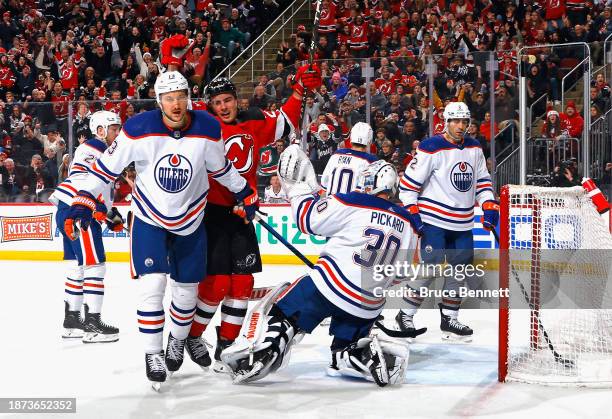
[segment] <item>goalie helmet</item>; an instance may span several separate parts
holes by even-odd
[[[122,123],[120,117],[116,113],[108,111],[97,111],[91,115],[90,119],[89,126],[91,132],[93,136],[98,136],[97,131],[98,127],[101,127],[105,130],[102,137],[105,141],[108,131],[108,127],[112,125],[121,125]]]
[[[379,193],[386,192],[393,196],[397,193],[398,183],[399,181],[397,172],[394,166],[383,160],[378,160],[365,168],[361,175],[361,180],[360,184],[362,192],[371,195],[375,195]]]
[[[205,100],[208,104],[212,98],[220,94],[226,93],[231,94],[235,97],[237,97],[236,86],[227,78],[223,77],[212,81],[208,85],[205,90],[204,95]]]
[[[372,141],[373,135],[373,131],[370,125],[363,122],[359,122],[353,126],[350,133],[350,142],[354,144],[358,144],[366,147],[370,145]]]
[[[157,103],[161,108],[161,96],[166,93],[177,91],[186,90],[188,97],[188,102],[191,103],[190,98],[190,91],[187,79],[178,71],[168,71],[158,76],[154,86]]]

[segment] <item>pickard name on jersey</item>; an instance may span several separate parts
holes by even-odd
[[[481,203],[494,199],[491,179],[481,147],[478,141],[470,137],[465,137],[462,144],[451,143],[439,134],[421,142],[414,157],[407,167],[399,185],[401,202],[406,206],[417,205],[423,222],[446,229],[460,231],[472,230],[473,226],[475,202]]]
[[[374,282],[372,273],[376,265],[393,264],[396,260],[407,257],[412,261],[412,253],[416,246],[417,237],[410,225],[407,210],[384,199],[356,192],[345,194],[335,194],[323,199],[307,195],[293,198],[291,202],[293,215],[299,230],[305,233],[328,237],[328,241],[323,248],[316,264],[309,274],[317,288],[329,301],[346,312],[359,317],[369,319],[376,318],[380,313],[385,303],[385,298],[381,297],[377,289],[388,287],[392,282]]]

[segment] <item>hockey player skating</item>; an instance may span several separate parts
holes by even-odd
[[[391,285],[391,279],[377,282],[368,280],[364,272],[369,272],[375,264],[392,264],[401,250],[405,255],[413,252],[417,237],[411,226],[411,214],[391,201],[397,191],[398,176],[393,166],[383,161],[371,163],[362,174],[362,193],[335,194],[321,200],[317,194],[319,188],[312,164],[297,145],[292,145],[280,156],[279,175],[290,200],[295,221],[303,233],[323,235],[329,238],[315,266],[309,273],[286,288],[273,293],[259,304],[250,315],[242,336],[220,356],[231,370],[235,384],[258,380],[287,363],[292,345],[298,342],[301,333],[310,333],[325,317],[331,317],[330,334],[334,337],[331,346],[332,358],[328,374],[365,378],[382,386],[403,382],[408,359],[408,347],[368,336],[372,326],[383,308],[386,299],[379,293]],[[415,336],[425,331],[414,331]]]
[[[131,257],[130,264],[132,276],[139,277],[140,296],[137,309],[139,329],[144,342],[146,373],[156,389],[166,379],[167,371],[176,371],[182,363],[185,343],[196,308],[198,283],[204,278],[206,270],[207,238],[203,217],[209,191],[209,177],[225,186],[236,201],[241,204],[247,216],[253,217],[256,206],[256,195],[225,156],[219,123],[207,112],[187,111],[190,101],[188,81],[178,72],[168,71],[158,77],[155,84],[156,99],[161,109],[141,113],[129,119],[115,141],[91,167],[89,176],[80,186],[65,223],[66,233],[70,235],[80,223],[80,228],[85,231],[91,222],[98,193],[114,180],[129,163],[134,161],[138,175],[135,181],[132,208],[134,214],[131,225]],[[169,274],[172,299],[169,310],[170,331],[164,359],[163,338],[165,315],[162,302]]]
[[[205,222],[209,237],[207,278],[200,284],[196,315],[187,342],[187,350],[192,360],[202,367],[208,367],[212,361],[201,335],[221,303],[221,324],[217,331],[217,344],[214,356],[218,362],[220,352],[232,343],[238,335],[247,311],[248,299],[253,288],[253,274],[261,271],[261,259],[254,225],[245,221],[235,198],[225,187],[212,180]],[[307,65],[299,68],[294,80],[294,92],[277,112],[264,112],[257,107],[239,112],[236,89],[232,82],[225,78],[217,79],[208,85],[205,92],[207,109],[215,115],[221,124],[227,157],[255,191],[257,186],[257,169],[259,162],[259,150],[264,146],[289,135],[298,125],[302,95],[321,85],[321,77],[316,65],[312,72]],[[214,367],[215,371],[222,371],[222,364],[216,363]]]
[[[328,195],[339,193],[348,193],[354,191],[357,185],[357,181],[360,174],[369,164],[377,160],[377,157],[369,153],[368,150],[372,141],[373,133],[371,126],[363,122],[359,122],[352,127],[350,134],[351,147],[337,150],[330,158],[323,172],[321,180],[321,185]]]
[[[49,200],[57,206],[56,221],[63,237],[64,259],[77,262],[66,274],[64,299],[65,305],[64,327],[63,338],[82,338],[84,343],[103,342],[113,342],[119,339],[119,329],[101,321],[101,311],[104,297],[105,253],[103,244],[101,223],[105,222],[112,231],[120,231],[123,227],[123,220],[115,207],[111,207],[111,186],[103,188],[95,208],[95,221],[73,241],[64,229],[64,222],[69,212],[74,197],[77,193],[75,184],[87,177],[87,171],[115,139],[121,127],[121,120],[117,114],[107,111],[98,111],[91,115],[89,127],[94,137],[86,140],[77,149],[69,169],[69,177],[59,184]],[[84,312],[84,322],[81,317],[82,307]]]
[[[450,102],[443,112],[445,125],[444,132],[422,141],[399,184],[400,198],[407,210],[419,220],[421,259],[423,263],[435,265],[445,262],[451,265],[464,265],[473,263],[473,224],[475,203],[479,202],[484,213],[483,226],[487,229],[494,229],[499,219],[499,206],[494,197],[491,179],[479,141],[465,135],[471,116],[467,105],[461,102]],[[440,304],[442,338],[470,342],[473,334],[472,329],[457,320],[462,297],[446,296]],[[413,293],[404,299],[409,306],[397,313],[396,320],[401,331],[414,330],[413,317],[424,299],[416,291],[422,286],[429,286],[434,278],[424,279],[408,284]],[[451,276],[444,278],[444,291],[457,291],[462,282]]]

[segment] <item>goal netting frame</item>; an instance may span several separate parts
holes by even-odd
[[[611,258],[612,240],[609,223],[599,213],[582,187],[564,188],[506,185],[501,190],[499,287],[509,290],[509,296],[500,298],[499,317],[499,346],[498,381],[514,381],[550,385],[612,387],[612,295],[608,288],[612,288]]]

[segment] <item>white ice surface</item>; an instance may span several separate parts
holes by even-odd
[[[277,417],[320,418],[439,417],[541,417],[555,419],[569,417],[612,417],[612,391],[580,388],[559,388],[497,382],[497,312],[492,310],[464,310],[459,318],[475,330],[475,341],[470,344],[447,344],[440,340],[438,311],[422,310],[415,318],[418,327],[427,326],[430,330],[413,344],[406,384],[400,387],[379,389],[372,383],[328,377],[325,373],[331,340],[326,328],[319,328],[294,349],[291,361],[287,368],[255,384],[244,386],[233,386],[227,377],[203,372],[187,358],[181,370],[172,377],[160,394],[153,392],[145,377],[144,359],[136,321],[137,281],[129,279],[128,265],[124,263],[108,263],[103,319],[120,328],[120,340],[116,343],[86,345],[78,341],[63,341],[60,336],[63,313],[64,263],[0,261],[0,397],[77,397],[77,413],[62,416],[70,418],[229,418],[244,417],[273,419]],[[296,278],[305,270],[298,266],[265,266],[264,272],[256,276],[256,287]],[[214,343],[213,327],[204,334],[207,340]],[[390,321],[395,314],[395,310],[384,313]],[[61,417],[51,414],[25,417]]]

